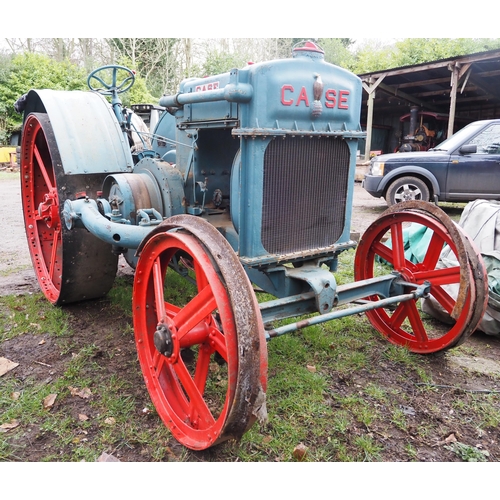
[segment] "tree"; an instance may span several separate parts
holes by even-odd
[[[354,55],[354,60],[349,68],[353,73],[359,74],[386,69],[393,67],[392,59],[395,48],[394,44],[389,45],[384,44],[382,40],[372,39],[366,41],[355,50]]]
[[[22,123],[22,116],[16,113],[14,109],[14,104],[18,98],[33,88],[43,89],[74,90],[87,88],[85,74],[82,69],[66,61],[58,62],[46,56],[32,53],[25,53],[11,58],[7,69],[0,72],[0,115],[3,122],[4,136],[8,136],[15,130],[19,129]]]
[[[500,46],[499,40],[487,39],[459,38],[454,39],[432,38],[425,38],[419,39],[409,38],[396,43],[393,61],[394,67],[412,65],[435,60],[444,59],[455,56],[469,54],[497,48]]]
[[[325,52],[325,60],[333,64],[346,68],[348,68],[354,64],[354,54],[348,49],[352,44],[352,40],[348,38],[318,38],[318,44],[322,47]]]
[[[159,100],[150,93],[147,87],[145,79],[141,77],[140,73],[136,69],[135,74],[135,80],[133,86],[127,91],[121,95],[121,98],[123,105],[128,107],[134,104],[156,104]],[[119,60],[119,65],[131,68],[133,65],[127,59]],[[121,79],[120,72],[118,74],[118,82],[122,81],[127,75],[125,74]]]
[[[112,53],[108,43],[103,39],[81,38],[4,38],[5,41],[12,55],[19,55],[27,52],[46,55],[54,59],[59,62],[68,61],[80,67],[84,68],[87,73],[99,66],[112,63],[113,62]]]
[[[143,77],[150,92],[158,97],[164,93],[168,88],[172,88],[171,81],[175,81],[175,87],[179,81],[176,76],[179,71],[180,61],[178,57],[176,57],[175,50],[179,43],[179,39],[167,38],[112,38],[107,40],[115,60],[122,60],[126,59],[130,62],[131,68],[137,70]],[[182,39],[189,42],[192,39]]]
[[[355,55],[356,59],[351,69],[358,74],[375,71],[413,65],[451,57],[500,48],[500,39],[482,38],[458,38],[454,39],[438,38],[408,38],[397,41],[391,45],[381,45],[379,41],[369,41],[359,48]]]

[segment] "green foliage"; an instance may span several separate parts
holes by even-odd
[[[351,70],[359,74],[374,71],[418,64],[463,55],[500,48],[500,39],[480,38],[407,38],[398,41],[390,46],[382,46],[377,40],[372,40],[361,47],[357,52]]]
[[[64,40],[60,39],[39,39],[44,54],[28,52],[15,55],[0,54],[0,143],[6,143],[12,131],[20,128],[22,117],[14,112],[13,105],[18,98],[32,88],[43,88],[67,90],[86,89],[86,75],[83,67],[98,61],[103,64],[119,61],[137,71],[136,84],[122,96],[125,106],[138,103],[156,103],[160,94],[176,92],[179,83],[184,77],[213,75],[226,72],[233,68],[243,67],[250,60],[258,61],[291,57],[292,47],[308,38],[231,39],[220,39],[205,51],[206,39],[196,43],[191,39],[161,38],[113,38],[99,42],[93,39]],[[459,55],[500,48],[500,39],[484,38],[409,38],[399,40],[389,46],[373,39],[365,43],[354,52],[351,48],[354,40],[348,38],[309,38],[325,50],[325,60],[359,74],[402,66],[406,66]],[[76,46],[80,47],[81,55],[78,65],[70,62],[67,57],[77,60]]]
[[[0,54],[0,81],[3,81],[7,77],[11,70],[12,64],[12,60],[13,56],[8,55],[1,53]]]
[[[356,51],[355,58],[352,64],[349,68],[352,71],[358,74],[386,69],[392,67],[392,59],[394,48],[392,47],[382,47],[378,41],[372,41],[374,42],[369,42]]]
[[[276,53],[275,58],[287,58],[291,57],[292,49],[295,44],[299,42],[304,39],[296,38],[277,38],[276,41]]]
[[[6,142],[11,133],[21,127],[22,121],[22,115],[15,112],[14,104],[18,98],[32,89],[77,90],[87,90],[87,76],[84,70],[66,60],[58,62],[44,55],[32,53],[22,53],[11,58],[3,57],[0,73],[0,142]],[[125,106],[138,103],[156,103],[157,99],[147,90],[146,81],[137,73],[134,86],[121,97]],[[120,61],[121,65],[133,67],[128,60]]]
[[[457,38],[455,39],[431,38],[417,39],[410,38],[396,43],[397,52],[394,61],[395,66],[402,66],[418,64],[424,62],[442,59],[450,57],[488,50],[500,47],[499,40],[487,39]]]
[[[122,99],[125,105],[129,106],[133,104],[139,104],[143,103],[152,104],[156,104],[159,100],[151,94],[147,88],[145,80],[140,77],[141,76],[136,75],[136,79],[134,84],[131,89],[122,96]]]
[[[240,68],[244,66],[247,61],[245,59],[242,55],[234,53],[230,53],[215,51],[210,51],[207,56],[205,61],[201,67],[201,71],[203,76],[215,75],[227,72],[234,68]]]
[[[318,44],[322,47],[325,52],[325,60],[330,63],[337,65],[344,68],[348,68],[354,64],[354,54],[349,50],[349,46],[351,43],[350,39],[338,38],[322,38],[318,40]]]
[[[141,76],[141,72],[135,66],[130,59],[123,57],[119,60],[118,64],[129,68],[135,72],[135,81],[130,90],[121,95],[121,98],[125,106],[129,106],[133,104],[149,103],[156,104],[159,100],[151,94],[147,87],[146,80]]]
[[[487,451],[481,450],[475,447],[460,442],[456,442],[444,447],[457,455],[462,461],[467,462],[487,462],[489,454]]]
[[[383,447],[376,442],[372,436],[363,435],[355,438],[354,442],[360,449],[362,454],[359,460],[367,462],[377,461],[381,461],[380,454],[383,450]]]
[[[146,86],[146,82],[136,70],[135,77],[135,81],[132,87],[127,91],[121,95],[121,99],[124,105],[128,107],[134,104],[156,104],[159,100],[151,94]],[[124,64],[121,61],[120,64],[133,69],[132,64]]]
[[[179,40],[175,38],[113,38],[107,40],[109,44],[118,55],[118,60],[123,61],[128,60],[130,67],[135,69],[144,79],[144,88],[154,96],[161,96],[172,81],[176,83],[172,85],[172,92],[176,91],[180,70],[179,72],[180,63],[176,46]],[[131,97],[131,103],[147,102],[151,102],[151,99],[142,99],[136,100]],[[131,96],[135,95],[132,88]],[[137,91],[141,88],[140,82]],[[153,101],[158,102],[157,98]],[[177,52],[174,56],[174,50]]]
[[[132,306],[132,286],[131,279],[128,277],[122,276],[115,279],[114,285],[108,294],[108,298],[115,307],[119,308],[122,312],[128,316],[131,316]]]
[[[86,88],[86,79],[83,71],[75,65],[67,61],[57,62],[44,55],[31,53],[24,53],[13,57],[7,66],[0,71],[0,128],[3,128],[5,135],[9,135],[13,131],[20,128],[22,121],[22,116],[16,113],[13,106],[17,99],[31,89],[75,90]]]

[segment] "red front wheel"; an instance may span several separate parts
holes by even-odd
[[[238,439],[265,410],[265,394],[267,358],[263,326],[255,298],[241,265],[228,254],[225,240],[219,234],[215,242],[224,246],[215,249],[210,238],[201,241],[199,237],[184,231],[167,232],[160,230],[151,236],[142,248],[135,275],[133,302],[134,327],[139,359],[148,390],[159,415],[177,440],[188,448],[200,450],[229,439]]]
[[[431,209],[421,202],[410,202],[396,205],[383,214],[367,229],[360,242],[355,259],[355,279],[362,280],[376,276],[378,267],[388,266],[400,275],[403,281],[419,285],[427,281],[431,286],[431,299],[448,322],[443,324],[424,313],[418,301],[402,302],[393,309],[378,309],[366,312],[370,322],[392,343],[409,347],[411,351],[425,354],[439,351],[461,344],[476,328],[482,316],[487,298],[484,285],[484,264],[475,254],[465,235],[447,218],[446,214],[435,207]],[[413,262],[405,252],[404,230],[411,224],[418,224],[428,232],[429,242],[418,262]],[[453,265],[445,266],[440,262],[441,253],[446,244],[450,248],[448,259]],[[380,297],[372,296],[368,300],[377,301]]]

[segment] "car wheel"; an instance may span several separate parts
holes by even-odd
[[[405,177],[399,178],[392,182],[386,192],[385,198],[389,206],[405,201],[414,201],[412,200],[426,201],[430,201],[430,192],[428,187],[423,181],[418,178],[409,176]]]

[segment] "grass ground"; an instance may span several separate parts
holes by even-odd
[[[1,378],[0,393],[0,461],[96,461],[104,451],[123,461],[321,462],[468,461],[496,461],[500,457],[499,432],[500,416],[499,381],[495,374],[484,375],[472,372],[456,372],[447,355],[418,356],[387,342],[371,326],[365,317],[357,315],[316,326],[269,341],[268,423],[251,427],[239,443],[229,442],[203,452],[189,451],[178,444],[160,420],[149,398],[137,360],[131,322],[131,279],[126,277],[118,280],[107,298],[61,309],[52,307],[40,294],[0,297],[0,355],[17,362],[19,366]],[[458,355],[484,355],[476,349],[488,348],[465,345],[453,351]],[[342,269],[352,269],[352,253],[342,255]],[[338,279],[350,281],[349,270]]]

